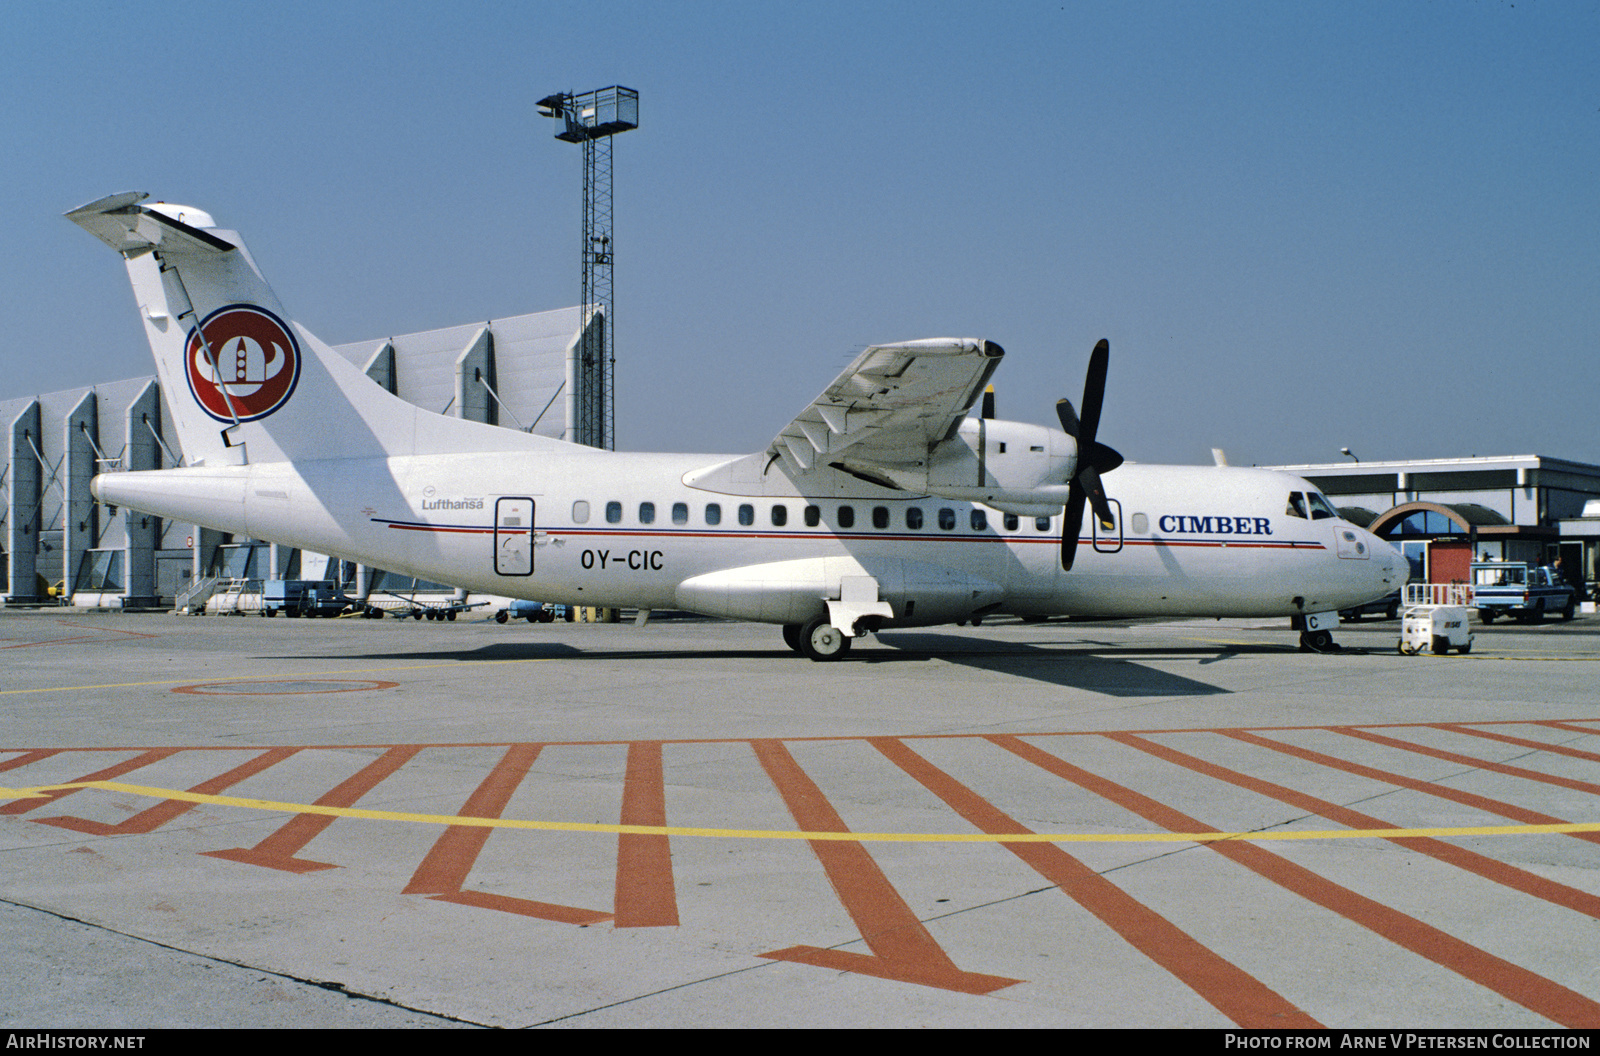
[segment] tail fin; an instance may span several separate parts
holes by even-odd
[[[217,229],[210,215],[192,208],[164,203],[143,204],[147,195],[129,191],[82,206],[65,215],[119,252],[125,259],[166,400],[188,463],[221,464],[545,448],[560,442],[425,411],[389,393],[304,328],[290,320],[236,232]]]

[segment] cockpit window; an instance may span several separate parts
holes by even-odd
[[[1309,518],[1306,511],[1304,494],[1298,491],[1290,493],[1286,510],[1286,515],[1303,519]]]
[[[1312,492],[1307,494],[1307,500],[1311,513],[1311,519],[1325,519],[1338,517],[1337,512],[1327,498],[1319,493]]]

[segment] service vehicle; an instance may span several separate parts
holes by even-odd
[[[1548,614],[1559,614],[1564,621],[1572,619],[1577,609],[1577,590],[1563,579],[1558,571],[1548,566],[1533,566],[1519,562],[1475,562],[1470,565],[1473,603],[1482,622],[1489,623],[1502,616],[1510,616],[1521,622],[1539,622]]]
[[[1401,592],[1397,590],[1381,598],[1347,609],[1340,610],[1340,619],[1355,622],[1368,615],[1380,615],[1385,619],[1392,620],[1398,618],[1402,609]]]
[[[402,619],[410,617],[416,620],[427,619],[431,621],[455,621],[459,615],[489,604],[488,602],[469,602],[463,599],[455,598],[436,600],[415,594],[406,595],[384,590],[373,593],[386,595],[399,601],[400,605],[377,606],[369,600],[366,615],[377,618],[387,615]]]
[[[352,604],[335,583],[328,581],[270,579],[263,581],[261,615],[272,618],[280,611],[290,617],[331,617],[343,614]]]
[[[568,606],[521,599],[513,599],[507,608],[499,610],[495,616],[496,621],[503,624],[514,619],[524,619],[531,623],[548,623],[560,619],[567,618]]]
[[[1437,655],[1444,655],[1453,649],[1462,654],[1469,653],[1475,637],[1470,631],[1468,607],[1456,605],[1415,605],[1407,607],[1403,615],[1401,636],[1396,647],[1401,654],[1414,655],[1427,648]]]

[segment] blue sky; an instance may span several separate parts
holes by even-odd
[[[996,379],[1002,417],[1051,423],[1057,396],[1079,397],[1089,348],[1109,337],[1113,360],[1101,438],[1137,461],[1206,462],[1217,445],[1237,464],[1337,461],[1344,445],[1366,460],[1533,453],[1600,462],[1600,3],[1537,1],[806,3],[40,3],[12,0],[0,46],[0,181],[10,197],[9,250],[0,265],[9,326],[0,341],[1,399],[148,373],[152,370],[119,261],[59,214],[111,191],[138,190],[203,208],[242,234],[292,315],[331,344],[570,305],[578,301],[579,155],[533,107],[544,94],[623,84],[641,91],[641,127],[616,139],[618,448],[739,452],[762,446],[866,344],[934,336],[984,336],[1008,349]]]

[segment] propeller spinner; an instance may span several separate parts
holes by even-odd
[[[1124,462],[1119,453],[1096,440],[1105,386],[1109,356],[1109,342],[1102,338],[1092,352],[1082,400],[1083,414],[1081,420],[1068,399],[1059,400],[1056,407],[1062,430],[1076,439],[1078,450],[1076,466],[1069,484],[1068,502],[1064,510],[1061,547],[1062,568],[1069,571],[1072,567],[1081,530],[1084,505],[1088,502],[1102,526],[1107,530],[1115,529],[1115,521],[1100,479],[1101,474],[1111,472]]]

